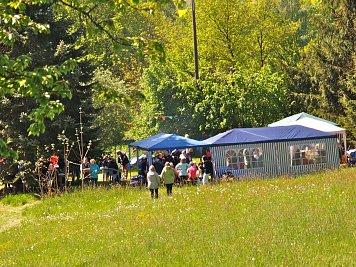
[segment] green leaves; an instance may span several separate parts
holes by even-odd
[[[30,113],[31,124],[28,130],[29,135],[38,135],[45,131],[45,119],[52,119],[58,114],[63,111],[64,107],[59,98],[71,97],[71,93],[69,89],[68,84],[63,77],[73,71],[76,65],[75,60],[69,60],[57,66],[51,66],[35,67],[31,66],[32,60],[30,56],[25,54],[15,57],[10,53],[2,53],[0,56],[0,98],[19,96],[32,98],[36,106]],[[18,1],[0,1],[0,8],[2,12],[0,15],[0,43],[5,47],[4,51],[10,51],[16,41],[22,38],[26,38],[29,32],[36,33],[47,33],[49,30],[49,25],[45,23],[39,23],[32,20],[26,13],[26,6],[30,2]],[[0,139],[0,155],[7,157],[12,157],[16,158],[17,154],[7,145],[3,139]],[[38,4],[49,3],[53,1],[32,1],[31,4]]]
[[[0,138],[0,157],[5,158],[12,158],[17,159],[18,157],[17,153],[9,147],[7,143],[4,140]]]

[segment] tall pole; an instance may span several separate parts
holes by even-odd
[[[81,175],[82,191],[84,187],[84,177],[83,164],[84,158],[83,141],[83,131],[82,114],[82,108],[80,107],[79,106],[80,123],[80,146],[79,150],[80,148],[81,166]]]
[[[79,108],[80,120],[80,135],[81,151],[81,152],[82,157],[84,152],[83,147],[83,127],[82,118],[82,114],[83,112],[81,107]]]
[[[193,34],[194,52],[194,56],[195,74],[195,79],[196,81],[199,79],[198,62],[198,57],[197,40],[196,24],[195,13],[195,2],[196,1],[192,0],[192,20]]]

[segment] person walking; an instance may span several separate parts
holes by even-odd
[[[151,165],[147,174],[147,186],[149,189],[151,194],[151,198],[158,198],[158,188],[160,183],[160,179],[158,174],[156,171],[154,166],[152,165]]]
[[[166,162],[161,174],[161,178],[162,178],[164,183],[166,187],[167,192],[167,196],[171,196],[172,194],[172,189],[176,174],[175,173],[174,169],[171,167],[170,162]]]

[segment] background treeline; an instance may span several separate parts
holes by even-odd
[[[162,0],[147,1],[131,0],[122,1],[106,0],[95,1],[83,0],[44,0],[25,5],[26,1],[2,1],[0,6],[4,11],[0,18],[0,65],[0,111],[0,150],[3,155],[9,155],[9,148],[17,151],[20,158],[32,160],[47,147],[49,153],[53,143],[57,149],[63,149],[57,135],[64,135],[70,140],[76,142],[75,129],[79,127],[79,107],[83,107],[84,143],[93,140],[93,154],[99,154],[127,141],[141,139],[160,132],[188,134],[193,138],[201,139],[234,127],[254,127],[263,126],[287,116],[304,111],[336,122],[348,130],[349,141],[355,140],[356,132],[356,31],[356,1],[350,0],[195,0],[199,63],[199,80],[194,80],[194,66],[191,9],[190,2]],[[58,67],[58,71],[48,71],[48,67]]]

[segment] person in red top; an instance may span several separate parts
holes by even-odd
[[[54,167],[54,168],[58,168],[59,167],[58,162],[59,162],[59,158],[58,155],[55,154],[51,156],[50,159],[50,163],[52,163]]]
[[[196,184],[197,174],[197,167],[195,162],[193,160],[191,163],[190,161],[190,166],[187,171],[188,173],[188,180],[192,182],[194,184]]]

